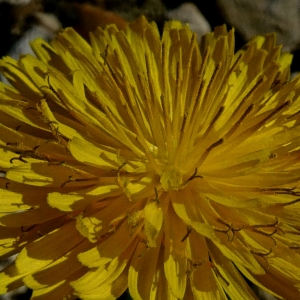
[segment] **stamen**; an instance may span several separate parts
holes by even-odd
[[[277,114],[283,110],[292,103],[289,99],[288,101],[285,102],[281,105],[275,109],[266,117],[255,126],[255,127],[260,128],[262,126],[273,117]]]
[[[268,269],[270,265],[268,260],[267,257],[269,255],[273,252],[273,248],[271,248],[267,253],[263,253],[257,250],[250,250],[251,253],[255,255],[257,255],[263,258],[265,261],[267,265],[267,269]]]
[[[286,206],[294,204],[298,202],[300,202],[300,198],[298,198],[294,200],[286,203],[280,203],[275,205],[283,206]]]
[[[274,80],[270,88],[270,89],[274,89],[277,85],[281,84],[281,83],[282,82],[278,79],[276,80]],[[282,84],[282,85],[286,84],[284,83]]]
[[[186,271],[186,274],[188,278],[195,270],[206,262],[206,259],[205,259],[202,261],[195,261],[197,262],[192,261],[189,257],[187,260],[190,266],[189,270]]]
[[[120,177],[120,173],[121,169],[128,163],[125,161],[122,163],[123,164],[119,166],[117,170],[117,177],[119,178]]]
[[[206,65],[210,57],[211,51],[212,50],[208,47],[207,47],[204,52],[203,57],[202,63],[200,69],[199,75],[200,75],[202,79],[203,74],[204,76],[204,72],[206,69]]]
[[[264,232],[257,229],[252,229],[252,231],[265,236],[271,238],[274,244],[275,247],[277,244],[276,240],[273,236],[276,232],[277,234],[277,228],[274,228],[273,232],[269,233]]]
[[[208,153],[213,149],[220,145],[224,142],[224,138],[222,138],[220,139],[214,143],[209,146],[206,150],[207,154]]]
[[[209,99],[210,95],[210,94],[212,91],[213,90],[212,87],[214,84],[217,77],[217,75],[220,70],[222,66],[222,64],[220,61],[216,66],[213,74],[212,75],[212,76],[207,87],[206,92],[204,96],[204,99]],[[204,106],[207,103],[211,103],[208,101],[203,101]],[[214,92],[216,92],[215,89]]]
[[[54,89],[50,83],[50,77],[49,73],[45,73],[45,75],[47,78],[47,79],[48,86],[45,86],[50,89],[59,100],[60,98],[60,97],[56,91]]]
[[[36,152],[36,150],[40,147],[42,146],[40,145],[36,145],[33,149],[34,152]]]
[[[223,106],[221,106],[218,111],[217,113],[209,125],[210,128],[213,127],[213,126],[219,118],[224,111],[225,107]]]
[[[155,198],[151,200],[155,201],[158,205],[160,201],[159,201],[157,188],[156,187],[154,188],[155,194]]]
[[[64,142],[66,142],[65,138],[64,137],[60,135],[59,130],[59,126],[53,126],[53,124],[58,125],[59,123],[55,121],[48,121],[47,124],[49,126],[53,136],[54,136],[55,140],[59,145],[64,146]]]
[[[244,55],[242,52],[237,58],[228,72],[227,77],[228,78],[231,73],[235,71],[235,69],[241,60]]]
[[[25,226],[21,226],[21,231],[24,233],[28,232],[36,226],[37,225],[31,225],[33,226],[29,226],[27,229]]]
[[[234,239],[236,235],[236,232],[240,231],[245,228],[244,227],[244,226],[236,228],[234,228],[232,223],[228,223],[219,218],[218,217],[217,221],[222,224],[228,227],[227,229],[222,229],[214,228],[215,231],[219,232],[226,233],[228,238],[228,242],[232,242]],[[232,234],[232,236],[229,235],[229,232],[233,233]]]
[[[242,123],[245,119],[250,113],[253,109],[254,108],[254,104],[253,103],[248,106],[248,107],[242,115],[238,120],[231,128],[226,134],[225,137],[227,138],[233,134],[236,130]]]
[[[208,135],[212,129],[214,125],[222,114],[224,110],[225,107],[223,106],[221,106],[211,122],[209,123],[207,128],[205,132],[201,137],[201,141],[205,140]],[[186,140],[190,140],[192,139],[188,139],[188,134],[185,134],[185,142]],[[196,145],[199,138],[199,137],[195,140],[195,143]],[[180,149],[181,151],[182,149],[184,144],[182,141],[182,145]],[[189,133],[191,133],[191,130],[189,130]]]
[[[213,149],[217,147],[222,144],[223,144],[224,140],[224,138],[222,138],[220,139],[214,143],[209,146],[204,152],[201,156],[197,163],[195,164],[199,166],[205,161],[205,160]]]
[[[71,177],[72,179],[72,175],[70,175],[68,180],[61,184],[61,187],[63,187],[69,183],[72,182]]]
[[[249,251],[252,253],[260,256],[263,257],[270,255],[273,251],[273,248],[272,248],[266,253],[264,253],[257,250],[253,250],[253,249]]]
[[[197,175],[198,170],[196,167],[195,170],[192,176],[187,179],[183,185],[184,186],[190,181],[196,178],[203,178],[203,176],[199,175]]]
[[[181,242],[184,242],[188,237],[191,233],[192,229],[189,225],[187,228],[187,232],[185,236],[181,239]]]
[[[162,109],[163,115],[166,116],[167,114],[165,104],[165,99],[163,93],[160,97],[160,101]]]
[[[59,123],[55,121],[48,121],[47,124],[50,128],[51,127],[52,130],[52,124],[58,125]],[[57,127],[54,128],[57,129]]]
[[[116,83],[117,81],[117,77],[114,72],[112,67],[110,65],[109,60],[108,62],[107,57],[105,57],[105,61],[103,66],[103,71],[105,72],[104,74],[108,80],[110,80],[112,82]],[[108,45],[107,45],[105,50],[105,52],[107,48],[107,54],[108,52]],[[104,66],[107,66],[107,68],[105,67]],[[102,57],[104,56],[102,55],[101,55]],[[118,85],[117,83],[116,85]]]
[[[263,224],[253,225],[249,226],[245,226],[244,228],[257,233],[271,238],[275,245],[276,247],[277,243],[274,237],[272,236],[280,231],[283,235],[284,233],[284,232],[281,228],[277,226],[279,222],[277,217],[273,223]],[[271,228],[269,229],[273,228],[273,231],[269,233],[258,229],[264,229],[264,228],[266,229]]]
[[[294,245],[288,247],[291,249],[295,249],[296,250],[300,249],[300,246],[296,244],[292,244]]]
[[[186,120],[188,115],[187,111],[184,115],[181,128],[180,132],[183,134],[185,129]]]
[[[252,228],[263,228],[270,227],[274,227],[279,224],[277,223],[279,222],[277,218],[276,218],[274,222],[272,223],[265,224],[253,225],[249,226]]]
[[[105,48],[104,54],[100,54],[101,58],[102,57],[104,61],[104,67],[107,63],[108,66],[107,57],[108,52],[109,44],[107,44]]]
[[[297,188],[294,187],[292,188],[268,188],[260,189],[261,192],[272,192],[274,195],[279,194],[287,194],[291,195],[300,196],[300,192],[295,192],[293,191]]]
[[[27,156],[24,156],[20,155],[19,157],[15,157],[10,159],[10,163],[13,163],[14,160],[19,160],[24,163],[29,163],[23,158]]]
[[[233,113],[232,118],[237,114],[240,109],[244,104],[255,92],[261,85],[266,79],[265,77],[261,77],[257,82],[252,88],[244,97],[240,102],[239,104]]]
[[[98,178],[97,177],[89,178],[84,178],[72,179],[73,175],[70,175],[68,179],[68,180],[61,184],[61,187],[63,187],[72,182],[84,182],[98,180]]]
[[[296,188],[295,187],[293,188],[268,188],[262,189],[259,191],[264,192],[271,192],[271,194],[278,195],[289,195],[293,196],[298,197],[300,196],[300,192],[299,191],[295,191]],[[274,205],[279,206],[285,206],[294,204],[300,201],[300,197],[296,199],[288,202],[282,203],[277,203]]]

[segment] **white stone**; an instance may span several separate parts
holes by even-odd
[[[206,19],[199,10],[196,5],[192,3],[186,2],[181,5],[175,9],[167,11],[166,15],[169,19],[174,20],[178,20],[185,23],[188,23],[192,31],[196,32],[197,34],[197,39],[199,40],[201,36],[211,31],[211,27],[207,20]]]
[[[300,42],[300,0],[217,0],[217,3],[228,24],[232,25],[236,28],[238,32],[242,34],[247,40],[256,35],[261,34],[265,34],[273,32],[277,32],[277,40],[279,44],[283,44],[285,51],[290,51],[298,47]]]

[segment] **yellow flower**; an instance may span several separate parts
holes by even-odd
[[[289,81],[290,54],[282,53],[273,35],[255,37],[241,50],[234,54],[234,33],[221,26],[204,37],[199,47],[194,35],[186,25],[173,21],[166,24],[161,38],[155,24],[141,18],[122,32],[113,25],[92,33],[90,45],[71,29],[65,29],[50,45],[40,39],[31,44],[37,56],[25,56],[16,61],[8,57],[1,60],[1,70],[12,85],[0,85],[0,238],[0,255],[4,258],[19,253],[14,263],[7,267],[0,275],[0,294],[25,284],[33,289],[33,299],[113,299],[119,297],[127,288],[134,299],[228,299],[257,299],[245,278],[272,294],[288,299],[300,299],[300,78]]]

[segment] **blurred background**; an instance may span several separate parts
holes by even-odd
[[[180,0],[84,0],[70,1],[62,0],[58,1],[52,0],[0,0],[0,57],[7,55],[17,58],[23,54],[31,53],[29,42],[39,36],[49,41],[63,28],[73,26],[88,40],[88,32],[99,26],[103,27],[110,23],[116,23],[119,28],[123,28],[127,22],[135,19],[141,15],[145,15],[147,19],[156,21],[161,30],[165,21],[175,19],[189,23],[192,30],[197,33],[198,38],[218,25],[227,24],[228,28],[234,27],[236,31],[236,49],[240,49],[253,35],[276,32],[278,43],[283,44],[283,50],[294,53],[292,68],[293,75],[300,71],[300,0],[213,0],[205,1],[201,0],[188,2]],[[0,300],[6,300],[29,299],[32,291],[22,288],[15,292],[0,296]],[[276,299],[253,286],[260,299]],[[0,269],[14,258],[0,263]],[[126,292],[120,299],[132,299]]]
[[[50,41],[60,29],[69,26],[75,27],[81,34],[88,38],[89,31],[112,22],[117,23],[120,27],[125,26],[126,22],[134,19],[144,14],[148,19],[156,21],[162,29],[165,20],[176,19],[190,23],[191,28],[198,33],[199,37],[214,27],[226,23],[229,28],[235,27],[237,40],[236,47],[240,47],[254,35],[272,32],[277,32],[278,43],[283,44],[283,50],[294,53],[293,71],[298,71],[300,67],[300,0],[211,0],[207,1],[197,0],[187,2],[182,0],[67,0],[56,1],[52,0],[0,0],[0,57],[8,54],[17,57],[21,54],[31,52],[27,42],[36,37],[42,37]]]

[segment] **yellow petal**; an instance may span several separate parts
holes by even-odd
[[[200,234],[211,239],[218,240],[212,227],[203,221],[199,210],[200,209],[196,202],[195,195],[188,189],[184,190],[179,190],[175,192],[171,192],[172,205],[177,215],[188,225],[189,225],[194,229]],[[184,199],[189,199],[189,205],[185,205]]]
[[[2,70],[1,70],[5,76],[15,88],[22,92],[24,95],[31,99],[39,100],[43,96],[41,92],[33,81],[29,79],[27,75],[24,71],[20,70],[17,61],[10,57],[6,57],[1,60],[0,61],[0,66]]]
[[[48,123],[51,123],[54,129],[52,130],[60,134],[69,139],[71,139],[74,137],[81,137],[80,133],[76,130],[76,123],[61,116],[60,116],[58,120],[58,115],[55,116],[49,107],[46,100],[42,99],[39,103],[39,108],[40,108],[42,112],[44,117],[46,118]],[[71,123],[70,126],[65,125],[62,121],[66,120],[66,122]],[[61,122],[59,121],[62,120]]]
[[[72,282],[71,284],[79,295],[85,295],[85,297],[89,297],[98,293],[98,295],[103,295],[102,292],[111,296],[112,297],[114,293],[114,285],[118,279],[119,276],[123,276],[124,271],[127,271],[127,267],[128,263],[137,244],[137,239],[134,242],[117,257],[116,257],[108,263],[97,268],[95,268],[89,271],[83,276],[77,280]],[[122,284],[123,288],[125,286]]]
[[[227,298],[212,269],[211,264],[209,260],[209,250],[206,244],[206,239],[202,236],[192,230],[189,234],[187,238],[187,262],[188,260],[187,269],[187,275],[190,282],[190,285],[194,300],[212,300],[216,299],[221,300],[226,300]]]
[[[19,240],[22,233],[20,228],[9,228],[1,226],[0,227],[0,254],[2,259],[4,259],[13,254],[12,252],[16,252],[18,251],[16,248],[16,244]]]
[[[204,176],[211,176],[215,178],[224,177],[239,176],[244,175],[255,172],[259,167],[269,159],[271,153],[269,149],[264,149],[264,150],[253,153],[239,157],[234,157],[234,156],[229,159],[225,159],[226,155],[223,157],[222,155],[218,155],[221,161],[216,162],[212,162],[207,159],[207,161],[199,170],[200,174]]]
[[[96,185],[91,188],[84,189],[74,192],[67,193],[53,192],[48,194],[47,201],[50,206],[58,209],[62,211],[73,211],[77,210],[84,209],[89,205],[96,202],[106,198],[110,196],[111,197],[116,196],[120,194],[122,190],[116,185],[104,184],[101,186]],[[88,181],[86,181],[86,185],[88,185]]]
[[[27,162],[15,168],[11,168],[6,174],[6,178],[17,182],[22,183],[33,186],[45,186],[58,187],[62,188],[65,186],[70,186],[74,185],[79,186],[90,185],[94,180],[94,183],[98,179],[91,175],[67,165],[63,164],[58,165],[56,164],[51,164],[45,161],[41,161],[31,158],[25,158]]]
[[[224,237],[220,240],[223,242],[219,243],[215,242],[215,246],[223,253],[223,255],[233,262],[237,261],[235,262],[241,263],[255,274],[262,274],[265,272],[261,265],[259,264],[249,249],[246,248],[243,243],[238,240],[235,240],[234,243],[229,241],[228,242],[228,238],[225,234]]]
[[[19,63],[24,70],[26,70],[26,72],[31,79],[37,86],[41,87],[45,87],[48,85],[47,78],[48,65],[42,62],[35,57],[31,56],[32,55],[28,55],[26,56],[21,58],[19,62]]]
[[[190,278],[193,295],[195,300],[226,300],[227,298],[226,294],[224,293],[223,289],[216,276],[213,272],[211,267],[210,262],[207,261],[193,271]]]
[[[35,164],[27,163],[19,166],[19,167],[11,169],[7,172],[6,177],[7,178],[18,182],[36,186],[45,186],[53,184],[54,179],[50,176],[46,176],[41,174],[40,171],[44,171],[43,170],[47,171],[52,168],[45,162],[36,162]]]
[[[16,193],[8,190],[0,189],[0,212],[14,212],[22,210],[26,210],[32,208],[32,206],[27,204],[22,201],[23,197],[22,193]]]
[[[106,234],[110,230],[110,226],[118,220],[122,220],[126,216],[126,212],[130,211],[132,204],[125,196],[121,196],[109,202],[104,202],[105,206],[104,208],[97,212],[93,212],[80,215],[76,218],[76,227],[78,231],[92,242],[96,242],[101,236]]]
[[[210,241],[208,241],[209,252],[213,263],[217,271],[216,273],[217,277],[219,271],[219,276],[218,280],[219,280],[223,288],[229,296],[233,299],[249,299],[258,300],[254,293],[249,286],[242,277],[232,262],[222,254],[222,252],[217,248],[221,245],[215,245]]]
[[[70,249],[78,244],[82,241],[82,237],[77,231],[75,227],[75,222],[73,221],[31,243],[25,248],[22,250],[16,260],[16,266],[19,274],[23,274],[25,275],[41,269],[53,262],[55,260],[67,253]]]
[[[187,264],[185,255],[186,241],[184,238],[187,233],[187,228],[185,224],[179,218],[175,213],[172,208],[169,208],[168,213],[166,218],[165,233],[164,265],[165,275],[169,284],[171,292],[177,299],[182,299],[185,293],[186,285],[186,276]]]
[[[266,270],[266,274],[258,275],[254,275],[241,265],[237,263],[237,266],[241,272],[245,276],[249,279],[255,284],[272,295],[279,298],[286,299],[297,299],[300,297],[300,293],[299,289],[289,282],[290,281],[285,280],[277,274],[272,273],[268,270]]]
[[[32,274],[28,275],[23,278],[23,282],[27,285],[26,286],[34,290],[44,288],[48,286],[54,286],[58,283],[63,282],[67,278],[76,272],[81,269],[83,274],[88,271],[86,267],[82,266],[82,264],[78,261],[77,256],[81,251],[85,251],[90,247],[90,243],[86,241],[74,247],[72,250],[55,260],[50,264],[46,266],[42,269]]]
[[[117,230],[108,236],[105,240],[100,242],[98,246],[93,248],[92,249],[78,255],[78,259],[85,265],[89,267],[89,268],[98,267],[111,261],[126,249],[134,240],[136,236],[139,232],[141,225],[139,225],[135,228],[130,226],[127,221],[123,221]]]
[[[82,162],[88,164],[110,170],[116,170],[120,167],[120,163],[118,160],[118,153],[114,150],[98,145],[98,146],[83,139],[77,138],[73,138],[68,145],[73,157]]]
[[[17,211],[19,212],[9,214],[7,213],[0,214],[0,223],[2,226],[13,227],[31,226],[32,225],[43,223],[60,216],[64,214],[63,213],[59,211],[46,206],[43,206],[45,207],[35,209],[31,209],[23,211]]]
[[[151,200],[151,201],[147,203],[144,209],[145,219],[145,226],[144,224],[145,233],[147,237],[147,243],[149,247],[153,247],[157,246],[156,241],[157,238],[160,232],[163,222],[164,214],[162,209],[155,200]]]
[[[129,270],[128,275],[128,285],[129,291],[132,297],[137,300],[150,299],[152,300],[157,299],[157,292],[159,279],[162,274],[159,274],[158,267],[159,255],[164,256],[161,248],[159,245],[155,248],[146,248],[145,244],[140,242],[137,247],[134,254]],[[158,242],[161,242],[161,236],[160,238]]]
[[[236,263],[236,265],[239,270],[243,275],[260,288],[266,291],[270,294],[276,297],[281,297],[273,291],[267,288],[260,282],[255,278],[255,276],[240,264],[238,263]],[[262,275],[258,275],[258,277],[263,277],[266,275],[264,274]]]
[[[72,288],[70,288],[69,284],[64,280],[52,286],[47,287],[34,290],[32,294],[31,299],[36,300],[40,300],[48,298],[49,299],[65,299],[64,297],[68,296],[69,295],[71,296],[73,292]]]
[[[87,291],[83,293],[75,293],[83,300],[114,300],[120,297],[124,293],[127,288],[127,270],[123,270],[125,271],[121,274],[119,276],[115,281],[110,284],[104,284],[94,289]]]
[[[2,271],[0,273],[0,294],[3,294],[8,292],[14,289],[16,289],[24,285],[24,282],[23,284],[22,279],[23,275],[20,275],[17,270],[14,264],[11,264]]]

